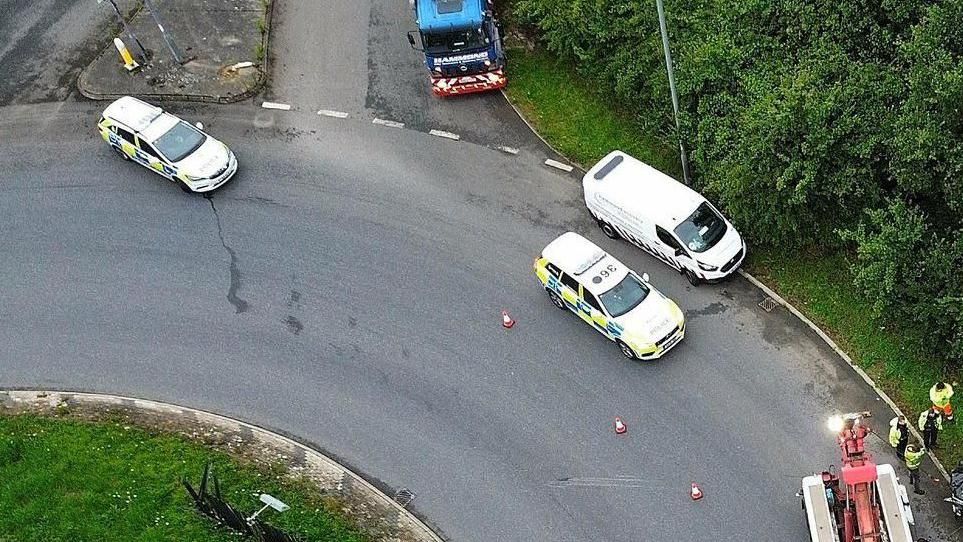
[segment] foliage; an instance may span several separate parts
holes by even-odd
[[[929,345],[951,358],[963,359],[960,289],[956,276],[963,268],[959,236],[963,228],[963,44],[963,0],[838,0],[830,3],[807,0],[665,0],[665,4],[681,109],[682,137],[691,154],[697,187],[721,205],[755,245],[785,249],[814,246],[828,251],[856,249],[854,276],[858,287],[872,300],[879,318],[940,328]],[[514,0],[511,11],[517,22],[534,30],[550,50],[574,62],[581,73],[614,94],[635,120],[670,141],[676,138],[655,4],[633,0]]]

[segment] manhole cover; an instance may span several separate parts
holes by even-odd
[[[766,297],[763,301],[758,304],[761,308],[767,312],[770,312],[778,305],[776,301],[769,297]]]
[[[403,507],[405,507],[415,498],[416,494],[406,488],[403,488],[396,492],[394,499],[398,503]]]

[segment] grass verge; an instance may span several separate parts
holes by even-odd
[[[239,538],[197,513],[180,480],[185,476],[197,487],[205,463],[210,461],[221,483],[222,493],[231,504],[250,514],[259,507],[258,493],[267,492],[292,506],[285,514],[265,513],[262,517],[271,524],[313,542],[364,542],[368,539],[339,510],[335,501],[304,482],[287,478],[280,470],[255,466],[173,435],[157,434],[117,422],[88,422],[28,415],[0,416],[0,539],[50,542],[92,540],[107,542],[162,540],[228,542]]]
[[[929,407],[928,389],[940,377],[960,381],[960,374],[946,375],[917,345],[911,335],[888,329],[869,318],[871,307],[854,290],[845,255],[784,254],[764,247],[754,247],[745,268],[792,303],[831,336],[900,406],[914,422],[920,412]],[[638,124],[624,121],[634,117],[621,111],[605,91],[579,77],[572,65],[544,51],[513,46],[510,51],[508,96],[545,139],[561,153],[582,165],[591,165],[613,149],[620,149],[678,178],[681,174],[677,149],[654,134],[645,132]],[[946,424],[940,436],[939,457],[950,467],[963,458],[963,422]],[[963,389],[958,386],[956,401],[963,409]]]

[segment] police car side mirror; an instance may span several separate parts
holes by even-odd
[[[643,273],[642,276],[643,281],[647,283],[648,283],[650,278],[648,274],[649,273]]]
[[[196,128],[200,130],[203,130],[204,128],[203,124],[200,122],[196,122],[195,125]]]

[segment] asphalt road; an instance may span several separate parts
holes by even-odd
[[[669,269],[627,245],[603,238],[585,212],[576,179],[543,167],[533,136],[491,119],[461,119],[461,109],[511,118],[497,94],[472,100],[432,101],[421,111],[415,85],[392,98],[413,129],[398,130],[372,125],[369,119],[393,110],[372,105],[371,56],[390,57],[384,25],[370,23],[401,1],[373,5],[367,29],[343,37],[366,52],[370,71],[312,93],[310,89],[346,71],[318,56],[301,67],[315,81],[304,86],[280,67],[272,93],[302,85],[296,112],[265,111],[249,105],[173,107],[231,145],[242,164],[237,177],[210,199],[187,195],[147,170],[119,160],[93,132],[102,104],[81,101],[0,108],[0,160],[6,172],[0,199],[0,330],[2,385],[98,390],[167,400],[232,415],[308,439],[383,486],[415,491],[414,509],[444,535],[458,541],[801,540],[808,536],[795,494],[801,477],[838,461],[838,451],[822,424],[830,412],[871,409],[880,429],[891,415],[880,400],[818,339],[781,309],[768,314],[756,305],[763,296],[745,281],[695,289]],[[631,363],[587,325],[552,306],[532,275],[531,262],[545,244],[567,229],[581,232],[642,273],[682,306],[688,317],[688,336],[669,356],[655,363]],[[927,501],[913,497],[915,510],[930,540],[949,540],[950,527],[932,486]],[[463,142],[450,142],[421,132],[446,118],[450,129],[481,127]],[[293,2],[278,5],[276,39],[295,31]],[[495,137],[523,142],[526,150],[515,157],[488,148]],[[347,120],[318,117],[312,107],[359,109]],[[37,134],[56,134],[56,152],[37,152]],[[707,497],[696,504],[687,498],[691,480],[701,483]],[[509,331],[500,326],[500,310],[508,308],[519,323]],[[617,414],[630,426],[628,434],[617,438],[610,425]],[[880,440],[869,444],[885,460],[892,459]],[[402,76],[414,81],[422,75],[408,64]]]

